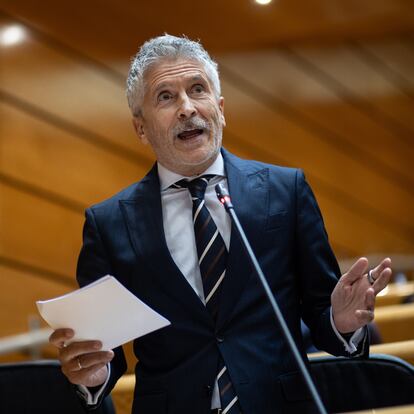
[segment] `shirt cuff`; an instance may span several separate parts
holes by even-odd
[[[87,405],[96,405],[98,402],[99,398],[103,392],[109,380],[111,372],[110,364],[107,364],[108,372],[107,378],[100,388],[92,394],[89,389],[85,385],[79,384],[77,385],[79,393],[81,396],[85,401]]]
[[[366,334],[365,329],[362,327],[356,330],[351,337],[348,342],[345,339],[340,333],[337,329],[333,319],[332,308],[331,306],[330,313],[330,319],[332,327],[335,333],[338,338],[342,343],[344,345],[345,351],[352,355],[353,354],[358,350],[358,347],[360,343],[364,338]]]

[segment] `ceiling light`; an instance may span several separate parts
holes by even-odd
[[[264,5],[266,5],[270,4],[272,0],[255,0],[257,4]]]
[[[8,26],[0,30],[0,44],[4,46],[11,46],[19,43],[23,41],[25,37],[25,31],[22,26],[15,25],[11,25],[13,26]]]

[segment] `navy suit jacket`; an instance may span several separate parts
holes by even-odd
[[[87,210],[83,244],[78,265],[78,282],[83,286],[106,274],[112,274],[142,300],[172,322],[170,326],[135,340],[134,350],[139,362],[136,367],[136,382],[133,411],[139,414],[207,414],[210,410],[211,397],[220,354],[223,358],[230,374],[244,414],[271,414],[281,412],[313,412],[313,406],[293,359],[262,290],[245,255],[237,234],[232,230],[226,276],[223,283],[222,299],[216,324],[171,257],[164,235],[159,181],[156,164],[145,178],[109,199]],[[300,170],[280,167],[241,159],[222,149],[229,189],[238,216],[295,340],[306,361],[300,331],[300,317],[309,325],[315,346],[337,355],[345,354],[344,348],[332,330],[329,313],[330,295],[340,274],[336,260],[330,247],[320,212],[312,192]],[[111,376],[106,392],[110,390],[126,369],[122,348],[117,348],[111,366]]]

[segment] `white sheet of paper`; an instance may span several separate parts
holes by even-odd
[[[153,310],[134,295],[112,276],[107,275],[88,285],[65,295],[48,300],[36,302],[39,312],[52,329],[65,328],[72,328],[75,332],[75,337],[68,342],[88,340],[102,340],[102,350],[112,349],[129,341],[171,324],[168,320]]]

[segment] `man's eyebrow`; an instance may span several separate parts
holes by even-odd
[[[166,82],[162,82],[162,83],[155,87],[157,88],[153,89],[153,93],[155,94],[159,92],[160,90],[165,89],[169,89],[167,88],[171,85],[170,84]]]
[[[195,75],[190,79],[194,81],[201,80],[206,81],[206,79],[201,75]]]

